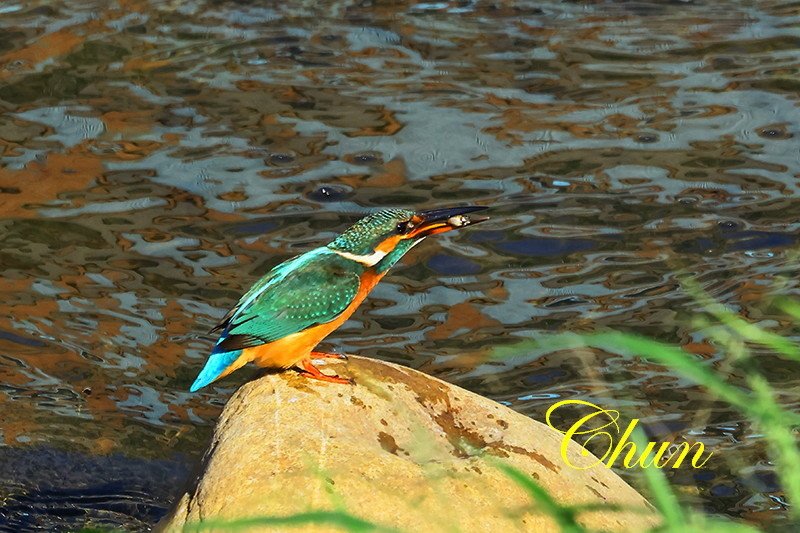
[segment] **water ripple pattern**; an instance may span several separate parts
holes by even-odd
[[[63,457],[62,464],[159,473],[168,464],[170,476],[144,474],[143,487],[77,482],[60,504],[101,524],[138,530],[164,514],[169,498],[148,499],[171,490],[178,472],[198,460],[220,408],[238,381],[231,379],[193,396],[186,391],[213,344],[207,332],[254,280],[278,262],[327,241],[369,210],[389,206],[420,208],[465,202],[492,206],[492,222],[418,246],[382,283],[352,319],[329,340],[337,348],[416,367],[540,418],[554,400],[572,397],[626,406],[659,439],[692,434],[727,458],[709,470],[669,472],[674,484],[685,486],[684,500],[710,511],[778,527],[785,518],[781,492],[755,428],[668,368],[598,352],[521,350],[500,362],[482,362],[493,349],[548,332],[615,328],[681,344],[738,382],[743,378],[709,339],[690,324],[696,305],[681,288],[676,274],[689,270],[709,293],[754,321],[790,337],[797,329],[760,303],[779,279],[786,293],[797,293],[796,255],[800,214],[800,10],[796,3],[773,1],[605,2],[274,2],[259,6],[224,0],[75,2],[9,2],[0,7],[0,297],[0,449],[18,465],[48,457]],[[68,527],[46,505],[27,517],[20,513],[37,493],[58,501],[65,487],[0,468],[0,514],[20,529]],[[787,393],[799,387],[797,367],[763,354],[769,378]]]

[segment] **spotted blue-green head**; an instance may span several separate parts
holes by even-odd
[[[400,209],[388,209],[366,216],[327,246],[342,255],[374,268],[381,272],[391,267],[411,248],[428,236],[456,229],[487,220],[487,217],[466,217],[468,213],[487,209],[482,206],[466,206],[417,212]]]

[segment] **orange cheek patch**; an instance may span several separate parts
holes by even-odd
[[[419,237],[422,235],[431,235],[446,232],[455,229],[445,222],[420,226],[409,234],[403,235],[392,235],[380,243],[375,249],[375,251],[383,252],[387,254],[394,250],[398,243],[402,240]]]
[[[388,254],[396,247],[399,242],[404,237],[400,235],[395,235],[388,238],[379,244],[375,249],[375,251],[383,252]]]

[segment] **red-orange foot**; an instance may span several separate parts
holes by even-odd
[[[310,352],[310,359],[335,359],[346,360],[348,359],[347,355],[343,354],[332,353],[324,352]]]
[[[352,380],[340,377],[335,375],[331,376],[323,373],[311,362],[311,359],[305,359],[299,363],[303,370],[300,374],[306,377],[316,379],[323,381],[341,384],[353,384]],[[313,357],[314,353],[311,354]]]

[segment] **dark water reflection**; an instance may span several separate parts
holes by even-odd
[[[222,404],[244,375],[195,396],[186,391],[211,346],[205,332],[258,276],[278,261],[327,241],[368,209],[386,206],[428,207],[465,201],[493,206],[493,223],[418,247],[331,341],[342,349],[417,367],[540,418],[555,398],[576,398],[623,405],[659,437],[692,435],[725,457],[712,470],[671,472],[684,500],[711,511],[779,528],[784,516],[783,499],[756,428],[666,368],[603,353],[520,353],[500,364],[475,364],[489,348],[548,331],[622,329],[685,345],[736,382],[742,377],[687,319],[697,306],[680,290],[675,272],[686,268],[715,297],[785,335],[797,334],[792,323],[761,304],[776,278],[790,274],[784,293],[797,292],[795,248],[800,210],[796,184],[800,174],[800,33],[800,7],[791,2],[559,2],[320,3],[157,2],[121,0],[110,2],[7,2],[0,6],[0,151],[0,296],[0,409],[4,457],[30,450],[31,465],[47,454],[60,454],[48,479],[19,480],[5,467],[0,518],[46,529],[76,524],[39,508],[35,520],[17,522],[26,502],[49,499],[96,518],[98,502],[138,501],[138,505],[110,506],[100,523],[139,529],[165,511],[167,495],[201,453]],[[154,473],[168,462],[171,476],[153,475],[139,485],[78,484],[70,466],[94,460],[99,474],[119,467]],[[799,389],[797,368],[764,353],[763,368],[788,397]]]

